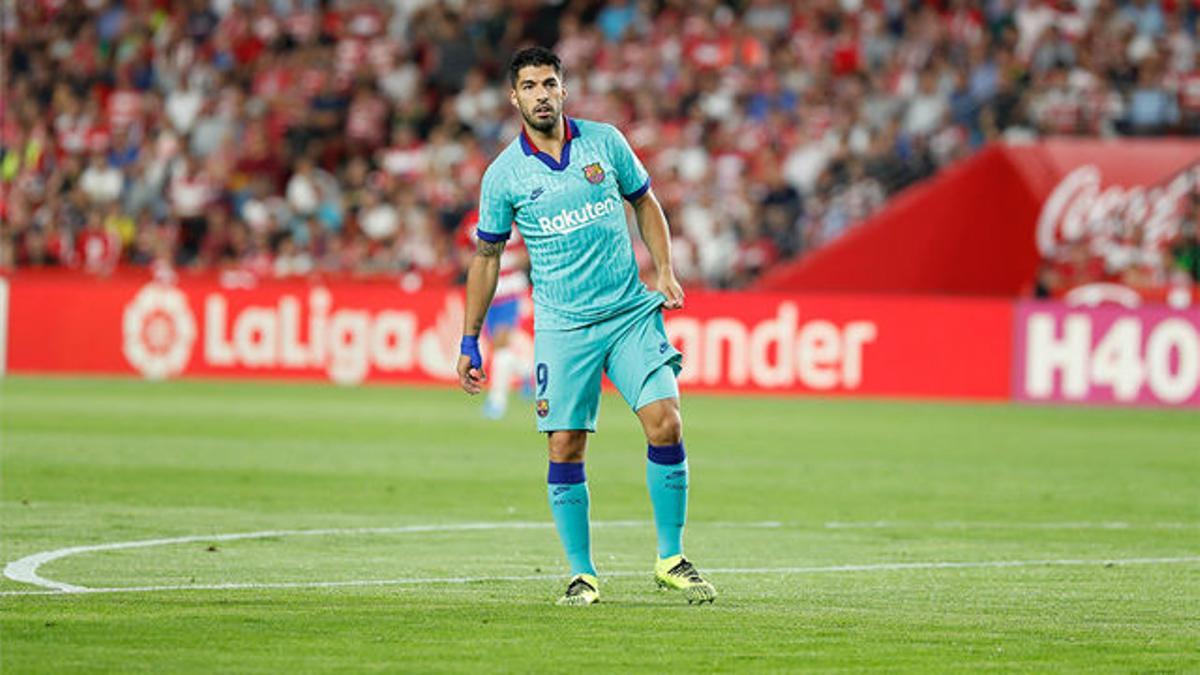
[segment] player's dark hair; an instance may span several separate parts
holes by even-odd
[[[515,88],[519,72],[522,68],[532,66],[552,66],[561,80],[563,72],[561,62],[558,56],[552,51],[540,46],[535,46],[519,50],[514,54],[510,62],[508,71],[511,86]]]

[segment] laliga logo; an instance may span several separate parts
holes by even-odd
[[[455,295],[448,295],[442,310],[431,325],[422,328],[416,312],[397,309],[377,311],[348,307],[335,307],[331,293],[326,288],[311,289],[306,304],[293,294],[281,294],[273,305],[249,305],[232,312],[226,296],[214,293],[206,296],[204,315],[204,364],[225,369],[247,369],[324,370],[332,381],[341,384],[356,384],[366,380],[373,369],[381,373],[422,371],[428,376],[448,380],[455,379],[456,341],[463,314],[463,301]]]
[[[151,379],[164,379],[182,372],[190,358],[197,332],[195,319],[184,294],[178,288],[152,283],[142,288],[125,309],[123,316],[123,353],[130,364],[145,377]]]
[[[246,305],[234,310],[224,292],[211,293],[204,297],[202,317],[195,317],[183,292],[174,287],[152,283],[142,288],[125,309],[123,317],[124,353],[131,366],[148,379],[162,379],[181,374],[190,362],[195,342],[201,344],[196,367],[225,372],[282,371],[324,371],[332,382],[354,385],[367,379],[371,372],[419,374],[448,381],[455,379],[454,365],[457,355],[457,342],[464,312],[462,298],[448,293],[438,314],[423,326],[416,312],[399,309],[375,311],[351,307],[335,307],[331,293],[325,288],[312,288],[306,301],[292,294],[282,294],[270,305]]]

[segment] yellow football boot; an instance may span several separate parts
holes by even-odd
[[[713,585],[704,579],[691,563],[681,555],[676,555],[671,557],[658,560],[655,566],[655,580],[658,586],[662,589],[682,591],[689,604],[696,603],[714,602],[717,596],[717,592]]]
[[[564,595],[555,603],[563,606],[584,606],[599,602],[598,581],[595,576],[588,574],[578,574],[572,578]]]

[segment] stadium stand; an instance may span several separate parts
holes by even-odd
[[[691,285],[742,287],[779,262],[823,246],[879,210],[889,196],[994,142],[1014,143],[1062,135],[1097,137],[1200,134],[1199,2],[990,0],[603,1],[570,2],[293,0],[32,0],[3,3],[0,268],[67,267],[105,276],[130,265],[169,275],[176,270],[236,270],[264,277],[401,275],[442,283],[460,276],[463,258],[454,235],[473,207],[478,180],[491,155],[516,134],[517,121],[508,104],[503,62],[516,46],[533,42],[555,46],[567,65],[570,115],[607,120],[621,127],[649,167],[674,230],[678,272]],[[1112,274],[1075,247],[1044,263],[1042,282]],[[1179,265],[1199,276],[1194,201],[1191,230],[1153,265]],[[1139,284],[1170,275],[1146,268]]]

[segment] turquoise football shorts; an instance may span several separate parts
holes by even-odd
[[[598,323],[578,328],[535,331],[535,407],[538,431],[577,430],[595,431],[601,390],[601,373],[606,373],[630,407],[635,411],[654,401],[679,396],[676,378],[682,364],[682,354],[671,345],[665,332],[661,307],[664,297],[658,292],[648,294],[646,301],[629,310]]]

